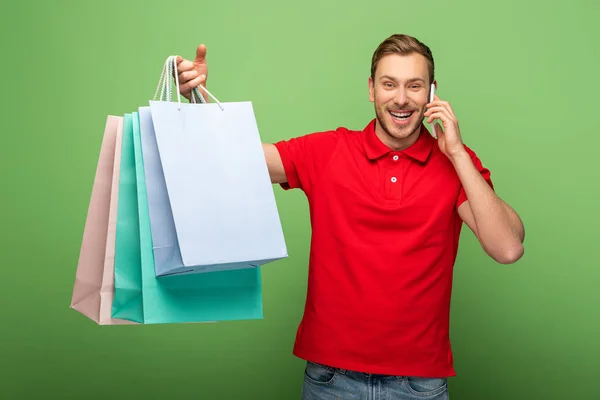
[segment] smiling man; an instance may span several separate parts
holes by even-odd
[[[517,213],[495,194],[490,174],[473,151],[462,142],[458,121],[449,103],[438,98],[428,103],[429,90],[434,81],[434,61],[430,49],[414,37],[397,34],[385,39],[374,52],[368,86],[376,117],[360,131],[343,128],[321,131],[263,146],[271,180],[287,190],[297,188],[306,194],[310,208],[312,232],[307,296],[304,315],[297,332],[294,354],[306,361],[302,399],[448,399],[447,378],[455,375],[449,335],[449,319],[453,269],[463,222],[473,231],[485,252],[500,264],[515,263],[523,254],[524,227]],[[207,74],[206,47],[199,45],[194,62],[178,58],[180,90],[189,100],[191,90],[199,85],[205,86]],[[435,139],[422,123],[425,118],[428,122],[437,121]]]

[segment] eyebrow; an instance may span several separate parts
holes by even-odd
[[[395,82],[399,82],[398,81],[395,77],[387,75],[382,75],[379,80],[381,81],[382,80],[387,79],[391,80]],[[408,79],[407,82],[414,82],[419,81],[425,83],[425,81],[423,78],[417,77],[413,77],[415,78]]]

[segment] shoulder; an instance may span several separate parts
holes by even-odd
[[[281,140],[280,142],[301,142],[299,141],[306,142],[331,141],[333,140],[343,139],[349,136],[353,133],[358,133],[357,131],[353,131],[347,128],[343,127],[339,127],[337,128],[328,130],[318,131],[313,132]]]
[[[323,153],[332,153],[339,144],[358,136],[359,131],[354,131],[344,127],[340,127],[333,129],[313,132],[299,136],[283,139],[274,143],[280,152],[284,152]]]

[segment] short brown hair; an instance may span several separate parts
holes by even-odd
[[[430,83],[434,82],[434,60],[430,48],[415,38],[414,37],[402,34],[394,34],[383,41],[377,48],[372,56],[371,71],[371,78],[375,80],[375,72],[378,64],[382,57],[392,54],[405,55],[416,53],[423,55],[426,58],[429,69],[429,75]]]

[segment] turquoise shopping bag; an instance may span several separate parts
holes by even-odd
[[[258,319],[263,318],[261,277],[259,268],[157,277],[155,273],[152,234],[149,216],[146,182],[138,112],[124,115],[120,192],[118,209],[115,256],[115,294],[113,302],[113,317],[146,324],[222,321],[231,320]]]
[[[133,123],[132,114],[125,114],[123,121],[122,143],[118,202],[117,209],[117,224],[115,236],[114,275],[114,294],[112,308],[112,316],[118,315],[122,319],[138,322],[143,322],[143,310],[140,241],[136,177],[133,138]]]

